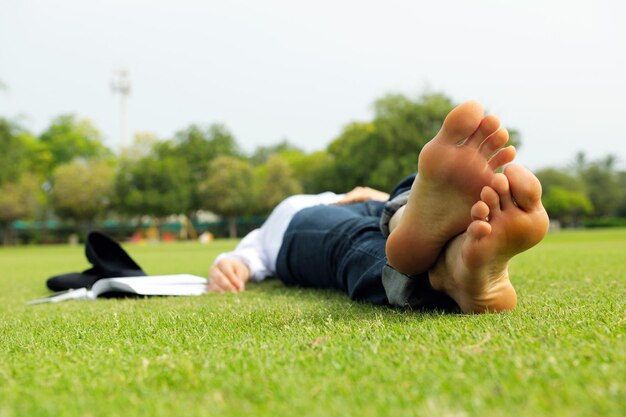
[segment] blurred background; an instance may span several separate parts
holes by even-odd
[[[372,1],[190,1],[3,0],[0,9],[0,220],[4,243],[58,242],[97,227],[123,238],[158,240],[240,235],[260,223],[272,206],[290,193],[330,191],[345,192],[360,184],[387,190],[416,167],[418,151],[435,134],[447,112],[456,104],[474,98],[502,119],[519,151],[517,161],[536,171],[544,186],[544,201],[557,227],[626,225],[626,75],[626,4],[616,1]]]

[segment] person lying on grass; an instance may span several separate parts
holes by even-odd
[[[514,164],[515,150],[512,146],[503,147],[508,140],[508,132],[494,115],[485,116],[482,106],[470,100],[458,106],[448,114],[440,131],[421,151],[418,161],[418,172],[400,182],[390,195],[368,188],[358,188],[344,195],[330,193],[290,196],[276,207],[263,225],[246,236],[233,251],[219,255],[209,271],[209,290],[217,292],[244,291],[247,282],[275,276],[286,284],[318,288],[335,288],[346,292],[351,298],[377,304],[406,305],[417,308],[459,309],[465,313],[499,312],[514,309],[518,299],[509,278],[508,263],[511,258],[539,243],[547,233],[549,220],[541,201],[541,185],[537,178],[524,167]],[[398,294],[402,294],[405,300],[398,302]],[[502,174],[495,172],[506,165]]]

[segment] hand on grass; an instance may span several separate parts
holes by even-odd
[[[342,205],[355,203],[373,200],[376,201],[387,201],[389,198],[389,194],[369,187],[357,187],[345,194],[342,200],[339,201],[335,204]]]
[[[242,262],[238,260],[225,258],[218,262],[210,268],[208,280],[208,290],[212,292],[237,292],[244,291],[246,282],[250,279],[250,272],[247,266]]]

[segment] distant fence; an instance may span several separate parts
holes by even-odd
[[[16,221],[11,226],[12,241],[17,244],[36,244],[65,243],[69,241],[71,236],[76,235],[81,242],[85,239],[86,230],[75,224],[62,222],[54,220],[50,220],[46,222],[34,222]],[[146,235],[149,229],[156,228],[160,237],[167,236],[174,239],[179,239],[183,225],[177,222],[163,222],[158,225],[148,222],[107,220],[95,223],[88,229],[102,231],[120,241],[127,240],[138,234]],[[216,238],[229,237],[229,225],[227,220],[210,222],[192,221],[193,228],[198,235],[208,231]],[[265,217],[242,217],[237,220],[237,236],[242,237],[263,224]],[[0,230],[0,241],[4,241],[4,230]]]

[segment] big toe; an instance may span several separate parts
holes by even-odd
[[[541,207],[541,198],[542,190],[540,182],[534,174],[523,166],[516,164],[510,164],[504,169],[504,174],[508,179],[512,196],[518,206],[525,211],[531,211]]]
[[[481,104],[475,101],[466,101],[452,110],[445,119],[441,130],[444,140],[456,143],[467,138],[477,130],[484,116],[484,110]]]

